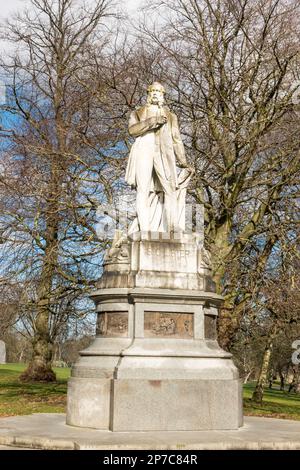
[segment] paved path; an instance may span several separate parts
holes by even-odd
[[[102,450],[148,449],[157,450],[180,450],[189,449],[193,450],[214,449],[296,449],[300,450],[300,421],[253,417],[245,417],[245,424],[240,430],[234,431],[146,432],[112,432],[66,426],[64,414],[35,414],[31,415],[5,418],[0,418],[0,445],[5,447],[13,445],[19,447],[45,449],[74,449],[83,450],[87,449]]]
[[[0,445],[0,450],[13,450],[11,451],[20,450],[28,450],[26,447],[25,449],[22,447],[10,446],[6,446]]]

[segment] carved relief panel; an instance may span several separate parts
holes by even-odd
[[[103,312],[98,314],[96,334],[105,337],[128,337],[128,312]]]
[[[187,313],[182,314],[180,313],[154,312],[145,312],[144,317],[144,336],[149,338],[160,337],[170,338],[189,339],[193,339],[193,314]]]

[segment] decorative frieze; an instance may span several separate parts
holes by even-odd
[[[193,314],[188,313],[180,314],[182,313],[153,312],[149,312],[145,311],[144,316],[144,336],[150,338],[157,337],[172,338],[193,339]]]

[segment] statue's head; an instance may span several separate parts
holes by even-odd
[[[147,103],[150,104],[159,105],[163,105],[164,103],[165,88],[158,82],[153,82],[147,89]]]

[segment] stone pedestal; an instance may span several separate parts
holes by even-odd
[[[113,431],[143,431],[236,429],[242,425],[242,402],[241,387],[237,370],[231,359],[231,355],[220,348],[217,341],[216,324],[218,309],[222,302],[222,297],[216,294],[210,273],[209,254],[199,245],[195,236],[183,234],[176,238],[162,234],[138,233],[130,239],[122,240],[107,253],[104,266],[104,272],[97,290],[92,294],[98,314],[96,339],[90,347],[83,351],[73,368],[68,390],[67,424]]]

